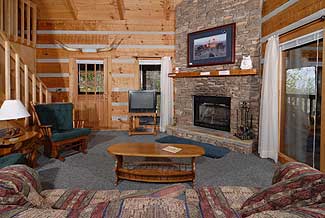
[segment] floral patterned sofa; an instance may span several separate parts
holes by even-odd
[[[125,218],[129,217],[136,218],[176,218],[180,217],[199,218],[220,218],[244,217],[255,218],[265,217],[270,218],[280,217],[289,218],[316,218],[325,217],[325,174],[301,163],[292,162],[280,166],[275,172],[271,186],[262,189],[256,188],[227,186],[211,187],[202,187],[195,189],[188,189],[182,184],[171,185],[161,189],[153,190],[131,190],[127,191],[109,190],[92,191],[94,190],[64,189],[42,190],[36,171],[24,165],[14,165],[0,169],[0,218],[23,217],[33,218],[38,217],[57,218],[62,217],[91,218],[112,217]]]

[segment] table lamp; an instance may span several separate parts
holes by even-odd
[[[29,112],[26,109],[20,100],[5,100],[2,105],[0,109],[0,121],[4,121],[15,120],[23,118],[26,118],[30,116]],[[5,138],[14,138],[20,136],[23,132],[19,129],[21,128],[8,128]]]

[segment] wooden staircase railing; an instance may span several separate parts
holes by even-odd
[[[10,41],[18,42],[25,45],[34,47],[36,46],[37,16],[37,5],[30,0],[0,0],[0,30],[6,33]]]
[[[7,99],[18,99],[22,101],[27,109],[29,108],[30,101],[37,103],[51,103],[51,95],[46,86],[40,79],[35,72],[31,72],[30,68],[23,61],[20,57],[19,54],[11,44],[8,38],[4,32],[0,32],[0,47],[4,52],[4,77],[3,76],[0,78],[4,78],[4,98]],[[29,125],[27,118],[24,125]],[[0,71],[0,77],[3,72]],[[2,103],[4,99],[0,99]],[[0,91],[3,92],[3,88]],[[14,65],[11,64],[14,63]]]

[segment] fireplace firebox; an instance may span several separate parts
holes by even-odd
[[[230,97],[208,96],[193,96],[194,114],[194,125],[197,126],[215,129],[218,130],[226,131],[230,132],[230,117],[231,99]]]

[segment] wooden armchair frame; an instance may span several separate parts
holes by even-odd
[[[44,145],[44,154],[49,157],[53,157],[59,159],[64,162],[64,157],[69,156],[74,154],[78,152],[87,153],[88,136],[82,136],[70,139],[55,142],[51,140],[52,134],[52,126],[50,125],[42,125],[35,109],[35,104],[32,102],[30,102],[31,108],[33,114],[34,122],[38,128],[40,133],[41,133]],[[85,122],[84,120],[73,120],[73,128],[84,128]],[[70,153],[67,155],[63,157],[61,156],[60,155],[60,151],[63,150],[68,150],[75,149],[77,148],[76,152]]]

